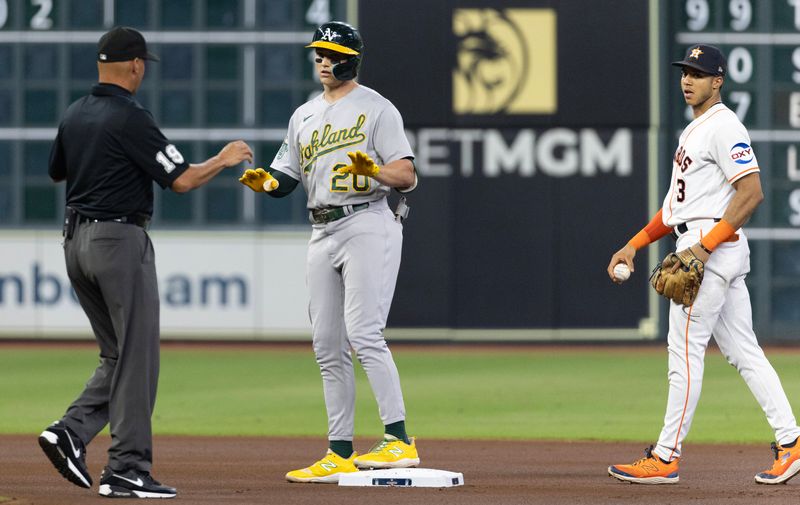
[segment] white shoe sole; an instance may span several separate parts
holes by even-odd
[[[287,473],[286,477],[287,481],[297,483],[315,483],[334,484],[338,483],[341,473],[338,473],[327,476],[321,477],[299,478],[301,477],[290,477]]]
[[[133,490],[128,490],[133,496],[128,495],[130,494],[115,493],[110,485],[105,484],[99,486],[99,495],[107,497],[118,497],[122,498],[126,497],[131,498],[166,499],[175,498],[176,494],[174,493],[156,493]]]
[[[417,467],[420,462],[419,458],[408,458],[390,462],[383,462],[379,463],[369,462],[360,462],[356,459],[354,462],[355,466],[361,469],[383,469],[406,468]]]
[[[87,488],[91,488],[91,485],[83,474],[79,471],[70,458],[66,457],[63,453],[58,444],[58,437],[55,433],[45,430],[40,434],[39,439],[40,446],[45,452],[51,462],[62,475],[76,485]],[[64,461],[69,472],[81,482],[79,483],[74,481],[67,476],[61,467],[62,463],[55,461],[51,455],[51,451],[55,451]],[[45,448],[44,440],[51,447]]]
[[[621,481],[639,484],[675,484],[679,482],[679,477],[670,478],[666,477],[637,478],[623,475],[613,472],[610,466],[608,470],[609,475]]]
[[[793,462],[784,474],[777,478],[773,479],[766,479],[762,478],[758,475],[755,476],[756,483],[769,485],[774,484],[781,484],[786,482],[795,476],[800,472],[800,460],[795,460],[797,461]]]

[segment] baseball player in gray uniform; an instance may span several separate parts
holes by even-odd
[[[342,473],[354,472],[361,468],[394,468],[415,466],[420,463],[414,439],[406,435],[405,410],[398,371],[383,335],[400,265],[402,238],[402,218],[391,211],[386,198],[393,187],[404,193],[413,190],[417,183],[414,156],[404,132],[402,119],[396,108],[380,94],[355,82],[364,47],[358,30],[343,22],[328,22],[318,28],[309,47],[316,51],[316,71],[323,86],[323,93],[299,107],[290,119],[287,137],[268,169],[247,170],[240,181],[255,191],[282,198],[301,182],[306,191],[312,231],[307,258],[307,279],[310,296],[309,309],[315,354],[322,374],[328,421],[329,449],[324,457],[309,467],[286,473],[287,481],[336,483]],[[361,457],[353,450],[355,385],[351,348],[364,368],[378,404],[380,416],[385,428],[384,439]]]

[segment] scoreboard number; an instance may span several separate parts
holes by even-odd
[[[39,7],[39,9],[35,12],[30,21],[30,28],[37,30],[47,30],[52,28],[53,20],[49,17],[52,11],[53,5],[52,0],[31,0],[31,4],[35,7]]]
[[[795,48],[792,54],[792,61],[795,69],[792,74],[792,80],[796,83],[800,84],[800,47]]]
[[[308,24],[315,25],[321,25],[331,20],[330,4],[328,0],[313,0],[306,13],[305,19]]]
[[[790,193],[789,198],[789,205],[792,212],[789,217],[789,221],[792,226],[800,226],[800,189],[795,189]]]
[[[787,0],[788,4],[794,7],[794,25],[796,29],[800,30],[800,0]]]
[[[749,29],[753,21],[753,6],[751,0],[730,0],[728,3],[728,10],[731,17],[730,24],[730,28],[735,31],[743,31]],[[710,8],[708,0],[687,0],[685,4],[685,11],[688,18],[687,23],[687,28],[692,31],[702,31],[707,27],[710,19]],[[788,0],[792,3],[796,3],[800,4],[800,0]]]
[[[753,72],[753,60],[749,50],[743,47],[736,47],[731,49],[728,56],[728,74],[735,83],[746,83],[751,79]]]
[[[729,95],[730,100],[736,104],[734,111],[739,119],[743,122],[749,109],[752,99],[750,92],[746,91],[732,91]]]
[[[743,31],[750,27],[752,20],[753,9],[750,0],[731,0],[729,4],[729,12],[732,18],[730,24],[731,28],[735,31]]]
[[[688,17],[687,27],[692,31],[700,31],[706,28],[710,15],[710,10],[707,0],[687,0],[686,5],[686,13]]]
[[[53,21],[50,17],[53,7],[53,0],[30,0],[31,5],[35,8],[37,8],[30,21],[30,28],[36,30],[47,30],[51,29],[53,25]],[[5,27],[8,20],[8,0],[0,0],[0,29]]]

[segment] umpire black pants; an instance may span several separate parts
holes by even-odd
[[[131,468],[149,472],[152,464],[152,440],[151,417],[155,403],[159,370],[159,299],[153,247],[146,230],[135,225],[110,221],[80,223],[71,238],[64,243],[67,272],[80,303],[90,322],[100,349],[100,363],[81,394],[67,410],[63,420],[87,445],[109,423],[112,438],[108,466],[114,471],[124,471]]]

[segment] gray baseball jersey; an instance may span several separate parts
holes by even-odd
[[[346,152],[360,150],[369,155],[379,166],[407,157],[413,157],[413,153],[404,132],[402,119],[398,111],[388,100],[372,89],[360,85],[343,98],[331,104],[326,101],[321,94],[298,108],[290,119],[287,136],[270,166],[289,175],[303,184],[308,196],[308,208],[322,208],[355,204],[379,200],[389,194],[391,189],[366,176],[356,176],[335,173],[336,169],[351,164]]]

